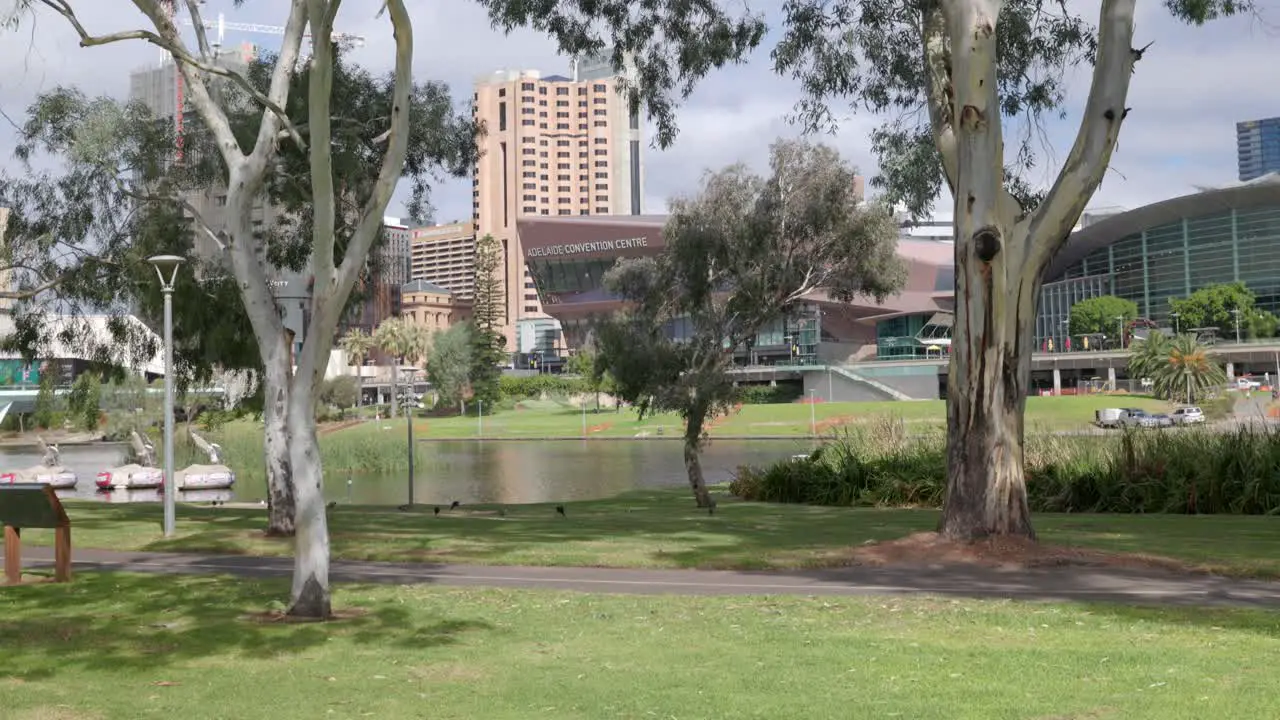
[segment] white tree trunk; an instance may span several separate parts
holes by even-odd
[[[264,408],[264,451],[267,485],[268,522],[267,535],[277,537],[292,537],[295,532],[295,518],[296,508],[291,468],[290,439],[287,422],[290,376],[291,372],[287,355],[264,358],[265,371],[263,380]]]
[[[930,76],[930,114],[936,140],[955,200],[956,317],[948,383],[948,484],[940,531],[947,537],[966,541],[997,534],[1034,538],[1027,501],[1023,452],[1025,404],[1034,339],[1034,317],[1044,269],[1064,242],[1104,174],[1126,111],[1123,106],[1137,52],[1131,50],[1134,0],[1103,0],[1098,55],[1090,96],[1074,147],[1047,198],[1034,212],[1026,215],[1004,188],[1004,160],[998,87],[996,31],[1002,0],[943,0],[942,11],[924,14],[924,60]]]
[[[329,576],[330,548],[323,488],[323,471],[314,418],[314,393],[308,378],[300,375],[289,398],[288,425],[290,440],[289,456],[292,468],[294,488],[297,506],[296,521],[295,560],[289,614],[309,618],[328,618],[331,614],[331,605]]]

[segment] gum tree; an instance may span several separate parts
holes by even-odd
[[[383,121],[373,133],[380,148],[377,175],[354,209],[343,204],[346,188],[335,187],[333,168],[336,141],[342,126],[331,106],[336,51],[332,28],[341,0],[290,0],[279,53],[264,92],[240,74],[214,64],[197,1],[182,2],[197,31],[194,49],[182,38],[171,11],[176,0],[131,0],[149,24],[148,28],[97,36],[81,23],[70,0],[27,0],[24,5],[49,8],[72,25],[84,47],[140,39],[164,49],[175,61],[186,90],[186,96],[225,171],[227,227],[205,229],[224,243],[263,362],[269,459],[287,460],[287,488],[293,490],[296,526],[295,563],[289,613],[304,617],[329,617],[331,610],[329,583],[329,542],[323,494],[323,480],[313,409],[340,316],[379,232],[385,211],[407,160],[413,43],[412,24],[403,0],[387,0],[381,7],[394,29],[394,78]],[[262,197],[268,173],[276,166],[282,142],[306,149],[310,184],[308,223],[313,290],[303,348],[292,358],[260,254],[264,249],[251,224],[253,204]],[[237,86],[262,108],[256,131],[242,144],[214,81],[221,78]],[[305,123],[296,123],[287,113],[292,74],[299,60],[304,31],[311,39]],[[350,212],[351,221],[339,235],[338,214]]]
[[[831,148],[798,141],[778,141],[771,149],[770,174],[760,177],[739,164],[706,176],[698,194],[670,201],[670,216],[663,230],[664,250],[656,257],[619,261],[606,276],[605,283],[629,303],[628,311],[614,319],[603,319],[594,330],[601,350],[593,374],[610,373],[619,396],[637,406],[642,416],[651,411],[675,411],[685,420],[683,456],[690,485],[698,508],[713,507],[699,460],[708,421],[727,410],[735,395],[730,371],[736,350],[769,322],[792,311],[814,293],[844,300],[863,295],[881,300],[901,289],[907,273],[896,253],[898,228],[887,208],[863,203],[855,193],[856,171]],[[676,338],[668,330],[674,326],[683,330]]]
[[[945,183],[955,201],[956,318],[948,390],[948,487],[940,529],[945,536],[966,541],[992,535],[1034,536],[1027,505],[1023,465],[1024,408],[1030,370],[1036,302],[1046,266],[1060,248],[1103,177],[1125,116],[1130,78],[1145,49],[1133,47],[1135,0],[1102,0],[1095,25],[1076,15],[1069,4],[1044,0],[784,0],[772,56],[776,72],[797,79],[803,94],[795,117],[810,130],[834,128],[833,104],[896,117],[872,136],[882,172],[874,181],[888,201],[906,206],[916,217],[927,213]],[[568,52],[599,52],[612,44],[615,68],[633,55],[640,86],[632,93],[633,104],[644,103],[657,123],[659,144],[671,143],[675,133],[673,94],[686,94],[709,69],[740,60],[762,40],[768,25],[761,16],[733,17],[712,0],[633,4],[619,0],[481,0],[499,27],[531,26],[551,33]],[[1003,127],[1015,117],[1034,123],[1064,105],[1063,71],[1078,63],[1093,63],[1093,74],[1076,137],[1052,185],[1038,192],[1018,177],[1034,161],[1033,132],[1008,138]],[[1166,7],[1181,18],[1197,23],[1250,8],[1249,0],[1166,0]]]

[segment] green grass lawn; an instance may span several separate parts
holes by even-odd
[[[716,420],[708,432],[713,436],[802,436],[811,433],[811,411],[821,435],[837,425],[872,422],[880,418],[897,417],[910,424],[945,425],[945,402],[940,400],[928,401],[843,402],[810,404],[800,403],[756,405],[743,405],[738,411]],[[580,410],[553,402],[533,402],[523,403],[524,408],[499,412],[480,421],[475,417],[455,417],[420,419],[415,424],[415,434],[423,438],[471,438],[481,435],[488,438],[577,438],[582,436],[583,416]],[[1027,429],[1073,429],[1090,425],[1097,409],[1122,405],[1150,409],[1167,409],[1168,403],[1143,396],[1095,396],[1035,397],[1027,398]],[[633,409],[586,412],[587,433],[594,437],[623,437],[667,435],[680,436],[684,425],[676,414],[666,413],[638,420]],[[334,436],[373,432],[378,423],[370,422],[336,432]],[[233,427],[257,430],[253,425],[243,423]]]
[[[500,517],[495,506],[466,507],[434,517],[428,505],[406,514],[390,508],[337,507],[329,513],[333,556],[346,559],[518,565],[756,569],[846,564],[847,549],[868,541],[887,540],[935,528],[937,510],[843,508],[739,502],[721,492],[716,516],[697,512],[682,490],[634,492],[608,500],[566,503],[567,517],[558,516],[551,505],[508,506]],[[1171,557],[1205,569],[1241,576],[1280,577],[1280,518],[1260,516],[1221,516],[1039,514],[1034,519],[1042,542]],[[292,553],[290,542],[264,538],[265,510],[180,506],[176,537],[162,538],[160,506],[67,502],[77,548],[280,555]],[[52,544],[52,532],[29,530],[23,534],[27,543]]]
[[[72,584],[0,588],[0,632],[5,651],[0,676],[0,714],[7,720],[131,720],[144,717],[266,719],[311,717],[527,720],[786,718],[893,718],[965,720],[1078,718],[1140,720],[1274,717],[1280,684],[1272,659],[1280,655],[1280,616],[1255,611],[1150,609],[924,598],[863,598],[618,596],[502,590],[347,586],[337,591],[334,604],[352,617],[325,625],[270,622],[252,617],[286,595],[287,584],[212,577],[172,577],[81,573]]]

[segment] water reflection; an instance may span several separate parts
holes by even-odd
[[[449,502],[518,504],[607,498],[633,489],[683,486],[687,483],[680,442],[663,440],[633,441],[567,440],[563,441],[457,441],[420,443],[416,473],[415,499],[422,504],[440,504]],[[58,492],[60,496],[116,502],[159,502],[160,494],[154,490],[122,490],[98,494],[93,482],[98,471],[122,463],[126,450],[123,444],[63,445],[61,462],[79,476],[77,489]],[[708,483],[726,482],[738,465],[770,463],[810,449],[809,440],[712,440],[703,453],[703,469]],[[407,501],[407,472],[394,475],[375,475],[330,471],[325,482],[327,499],[346,503],[396,505]],[[261,482],[240,481],[233,490],[191,491],[180,494],[179,502],[258,502],[266,497]],[[34,465],[40,461],[36,448],[0,448],[0,469]]]
[[[122,488],[103,491],[98,491],[92,497],[97,500],[110,503],[158,503],[162,501],[164,495],[157,489],[127,489]],[[234,492],[229,489],[199,489],[179,492],[177,498],[178,503],[224,503],[234,500]],[[63,492],[58,492],[60,498]]]

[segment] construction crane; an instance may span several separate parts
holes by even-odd
[[[284,35],[285,27],[251,23],[227,22],[223,14],[219,13],[217,20],[202,20],[201,25],[206,28],[216,30],[216,34],[211,44],[215,55],[224,42],[225,31],[229,29],[243,32],[276,35]],[[176,137],[176,147],[175,160],[181,162],[183,158],[183,140],[185,97],[184,79],[181,72],[175,72],[175,99],[174,116]],[[332,32],[330,37],[345,47],[362,47],[365,43],[365,36],[347,33]],[[176,13],[175,0],[160,0],[163,9],[171,21],[175,20]],[[193,20],[189,16],[182,18],[181,23],[186,26],[195,27]],[[163,55],[166,59],[170,57],[167,52]],[[308,32],[304,37],[312,37]],[[199,1],[204,5],[204,0]]]

